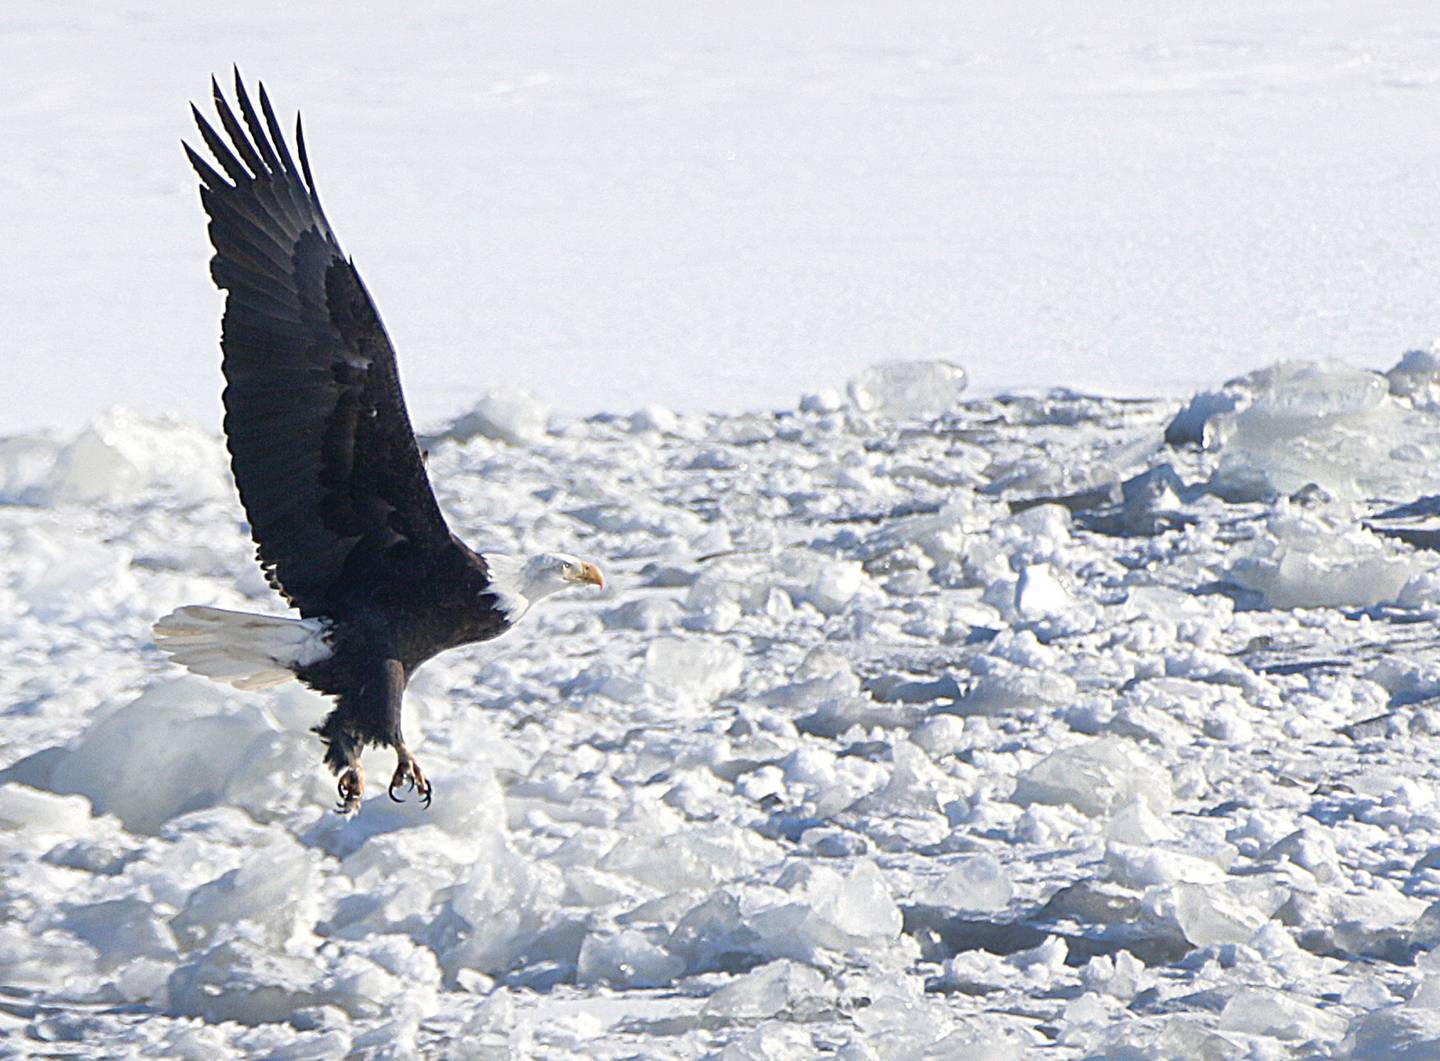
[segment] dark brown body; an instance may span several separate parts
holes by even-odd
[[[317,729],[326,745],[326,762],[338,771],[354,760],[361,748],[370,745],[402,746],[401,709],[403,689],[416,669],[433,656],[448,649],[495,638],[511,626],[489,592],[484,559],[456,541],[458,549],[434,556],[414,556],[413,564],[399,563],[380,582],[358,577],[352,584],[363,589],[353,600],[339,601],[332,615],[330,640],[335,652],[325,660],[296,671],[299,679],[317,691],[337,697],[337,706]]]

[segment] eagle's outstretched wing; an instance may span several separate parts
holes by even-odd
[[[198,174],[215,254],[210,267],[216,284],[227,292],[222,334],[225,424],[234,475],[268,581],[305,615],[333,614],[338,601],[365,596],[365,582],[383,579],[403,551],[445,549],[454,541],[433,495],[403,400],[394,353],[379,316],[351,261],[345,257],[318,201],[297,116],[298,168],[290,153],[262,85],[257,113],[236,70],[235,90],[243,127],[213,79],[214,100],[225,139],[192,107],[199,130],[223,176],[187,144],[184,149]]]

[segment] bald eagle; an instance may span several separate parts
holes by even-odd
[[[539,599],[570,586],[605,584],[597,565],[560,552],[523,559],[475,553],[451,532],[433,494],[402,395],[394,350],[354,263],[344,254],[320,204],[297,115],[295,135],[299,166],[292,157],[262,84],[258,112],[236,70],[235,89],[239,120],[212,77],[214,103],[225,138],[191,105],[200,135],[222,174],[188,144],[181,145],[200,179],[200,199],[209,218],[212,280],[226,292],[221,338],[226,436],[233,474],[267,582],[299,613],[300,619],[273,617],[200,606],[181,607],[154,624],[155,641],[174,661],[198,673],[248,690],[295,679],[334,699],[335,707],[316,729],[325,748],[324,761],[337,776],[340,813],[355,813],[365,794],[360,752],[371,744],[394,748],[398,762],[388,789],[392,800],[407,783],[427,807],[433,790],[401,734],[402,695],[414,670],[440,651],[502,635]]]

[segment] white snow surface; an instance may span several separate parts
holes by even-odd
[[[409,402],[424,428],[447,422],[499,387],[519,387],[560,412],[771,409],[886,359],[945,359],[966,366],[975,390],[1063,385],[1115,394],[1179,394],[1283,357],[1334,358],[1365,365],[1434,338],[1434,248],[1440,244],[1440,137],[1440,7],[1429,0],[1089,0],[938,0],[699,4],[517,0],[323,4],[55,0],[7,4],[0,30],[0,123],[10,144],[0,181],[5,253],[0,258],[0,435],[47,426],[74,431],[112,404],[218,424],[217,310],[196,183],[177,142],[194,135],[185,101],[205,102],[211,73],[227,78],[231,62],[269,86],[285,125],[302,109],[318,187],[344,247],[355,259],[401,352]],[[511,431],[511,409],[481,421]]]
[[[178,454],[205,468],[219,443],[192,425],[111,413],[79,437],[104,440],[134,468],[116,490],[77,497],[55,487],[118,466],[106,446],[28,435],[0,453],[0,482],[30,476],[29,488],[0,505],[0,694],[6,729],[0,776],[0,1039],[18,1053],[104,1057],[1105,1058],[1427,1057],[1440,1045],[1440,642],[1440,557],[1393,537],[1420,517],[1385,511],[1424,493],[1428,467],[1394,494],[1357,500],[1315,487],[1228,501],[1216,470],[1235,463],[1220,430],[1208,448],[1162,442],[1179,402],[1102,400],[1059,391],[1043,397],[970,398],[926,419],[821,403],[774,414],[557,417],[523,446],[483,434],[434,441],[428,466],[453,526],[475,545],[521,555],[564,547],[605,563],[606,591],[551,598],[502,640],[445,654],[422,667],[407,694],[407,733],[437,792],[429,811],[373,793],[355,819],[339,818],[313,733],[327,703],[296,685],[250,695],[182,673],[147,640],[151,621],[185,602],[275,612],[233,497],[166,485]],[[1334,402],[1368,404],[1440,428],[1423,386],[1379,397],[1365,374],[1277,393],[1293,443],[1324,454],[1352,429]],[[1286,468],[1247,447],[1256,480]],[[383,778],[394,763],[374,751],[367,772]],[[33,458],[65,449],[71,465]]]

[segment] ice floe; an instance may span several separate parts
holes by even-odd
[[[1227,384],[1177,418],[1174,402],[1119,402],[1073,394],[968,398],[911,367],[866,377],[863,401],[823,392],[778,413],[700,416],[657,409],[565,421],[523,403],[429,440],[429,461],[459,534],[513,552],[572,547],[606,559],[611,588],[596,600],[558,598],[521,632],[428,663],[411,686],[406,730],[438,789],[430,810],[373,795],[355,820],[339,819],[312,733],[327,705],[296,685],[251,696],[174,672],[147,643],[148,622],[182,602],[269,607],[215,438],[188,426],[110,413],[74,442],[32,435],[0,441],[0,627],[6,639],[7,752],[0,766],[0,978],[17,1028],[36,1042],[111,1041],[133,1056],[414,1056],[464,1041],[489,1054],[786,1057],[1262,1056],[1423,1056],[1440,1038],[1432,949],[1440,939],[1440,653],[1427,632],[1440,611],[1440,562],[1424,543],[1434,410],[1430,362],[1413,355],[1385,375],[1288,364]],[[367,770],[382,778],[394,763],[368,751]]]

